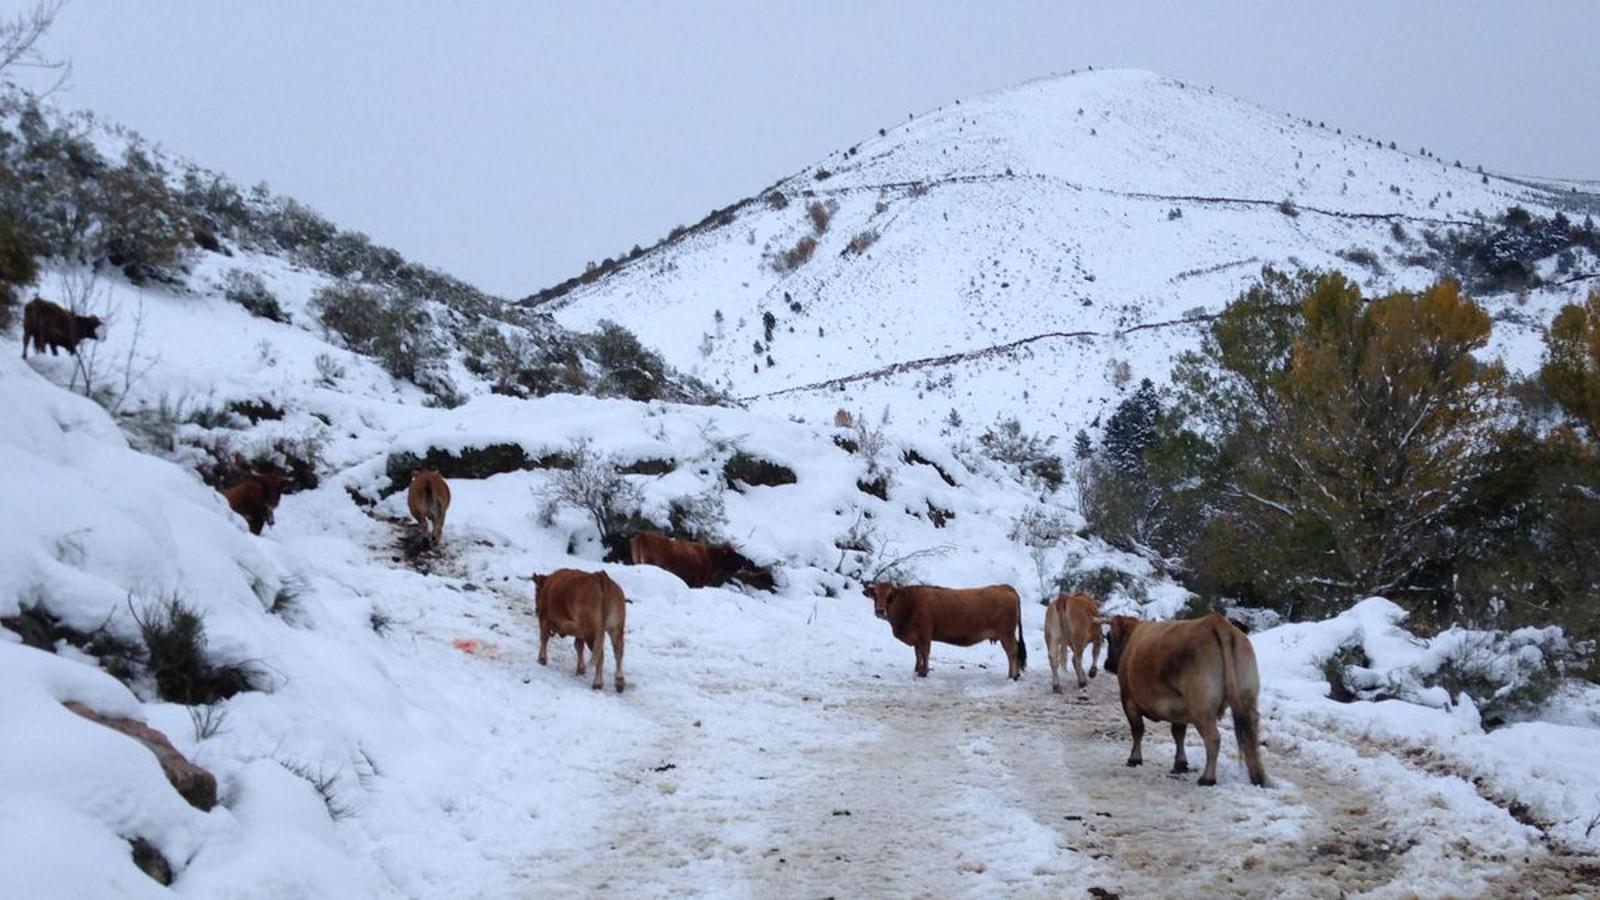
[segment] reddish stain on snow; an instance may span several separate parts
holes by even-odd
[[[473,656],[493,659],[499,657],[499,651],[496,646],[474,638],[458,638],[451,641],[453,646],[458,650]]]

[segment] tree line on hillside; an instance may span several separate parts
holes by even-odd
[[[1451,281],[1369,298],[1340,273],[1267,271],[1211,324],[1199,349],[1180,357],[1170,390],[1160,391],[1147,379],[1109,418],[1098,446],[1079,435],[1077,480],[1088,526],[1114,544],[1157,561],[1215,607],[1225,598],[1299,619],[1329,615],[1368,595],[1384,595],[1406,607],[1422,628],[1560,624],[1579,639],[1600,637],[1600,290],[1561,311],[1547,332],[1545,364],[1536,375],[1522,379],[1480,356],[1493,332],[1489,314]]]

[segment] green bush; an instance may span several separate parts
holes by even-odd
[[[131,608],[145,648],[145,662],[162,700],[187,705],[214,703],[253,688],[251,672],[245,666],[234,664],[215,664],[208,657],[203,616],[175,593],[146,604],[141,608]]]
[[[647,401],[661,397],[666,379],[666,365],[659,355],[645,348],[631,331],[609,319],[598,322],[597,330],[586,338],[596,361],[604,371],[596,386],[596,393],[602,396],[619,396],[638,401]]]
[[[41,248],[16,219],[0,213],[0,331],[8,330],[16,316],[16,310],[21,304],[20,290],[32,284],[37,279],[37,257]]]
[[[242,269],[232,269],[224,276],[222,284],[224,298],[237,304],[255,316],[282,323],[290,322],[288,314],[283,310],[277,298],[267,287],[261,276],[254,272]]]
[[[425,388],[437,388],[437,373],[433,371],[442,361],[444,351],[431,316],[418,298],[393,290],[340,282],[320,289],[312,298],[311,305],[323,326],[342,337],[350,349],[375,357],[391,375],[417,384]]]
[[[781,464],[750,455],[743,451],[737,451],[727,462],[724,467],[724,477],[730,487],[736,487],[740,484],[752,486],[777,486],[797,483],[797,478],[794,470]]]
[[[984,453],[998,462],[1016,467],[1025,478],[1037,479],[1048,491],[1056,491],[1064,482],[1064,469],[1060,458],[1049,451],[1055,437],[1043,438],[1025,433],[1019,420],[1013,417],[999,421],[979,436],[979,444]]]

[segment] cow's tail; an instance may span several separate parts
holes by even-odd
[[[1027,659],[1026,641],[1024,635],[1021,600],[1019,595],[1017,601],[1016,609],[1017,619],[1017,656],[1019,671],[1026,669]]]
[[[1226,701],[1231,713],[1237,743],[1253,784],[1260,786],[1265,784],[1264,771],[1259,759],[1259,718],[1256,700],[1253,692],[1247,696],[1243,688],[1236,643],[1239,637],[1225,620],[1213,626],[1213,633],[1218,642],[1221,654]]]

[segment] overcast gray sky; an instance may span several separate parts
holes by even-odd
[[[341,224],[498,293],[517,297],[581,271],[584,263],[645,243],[915,112],[1047,73],[1092,65],[1141,67],[1217,88],[1266,106],[1505,172],[1600,179],[1600,4],[1589,2],[1391,2],[1159,4],[975,3],[597,3],[280,0],[258,3],[70,0],[45,48],[74,63],[73,87],[58,102],[98,112],[246,185],[260,181],[307,202]]]

